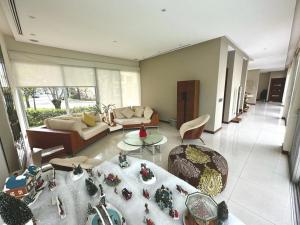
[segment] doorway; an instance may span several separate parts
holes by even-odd
[[[286,79],[287,78],[272,78],[270,84],[270,89],[269,93],[268,100],[274,102],[282,102],[282,101],[284,90]]]

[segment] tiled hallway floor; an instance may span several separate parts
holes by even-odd
[[[227,159],[229,167],[228,183],[223,193],[216,197],[216,201],[226,200],[229,206],[229,210],[248,225],[291,225],[290,196],[290,185],[288,171],[288,163],[286,155],[281,154],[281,147],[283,140],[285,127],[280,115],[282,107],[272,104],[264,104],[260,103],[255,106],[251,106],[250,110],[242,116],[242,122],[238,124],[234,123],[227,125],[224,124],[222,130],[215,134],[204,133],[203,137],[207,146],[212,148],[219,152]],[[99,158],[105,160],[111,158],[119,152],[116,145],[122,139],[123,131],[117,131],[85,149],[79,154]],[[168,137],[168,143],[161,148],[161,152],[153,156],[150,152],[144,152],[141,157],[154,162],[167,170],[167,163],[168,155],[171,149],[180,143],[179,132],[168,124],[162,123],[159,131]],[[186,143],[201,144],[201,141],[191,141]]]

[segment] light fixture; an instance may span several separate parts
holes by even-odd
[[[164,8],[160,10],[163,12],[164,12],[168,11]]]
[[[113,43],[117,43],[117,41],[115,40],[113,40]]]
[[[36,17],[35,16],[29,15],[29,18],[32,19],[36,19]]]
[[[32,33],[29,34],[32,36],[36,36],[36,34]]]
[[[34,39],[29,39],[29,41],[37,43],[35,42],[40,42],[38,40]]]

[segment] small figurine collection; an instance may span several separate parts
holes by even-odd
[[[224,201],[219,204],[215,203],[211,197],[198,192],[190,194],[181,186],[177,184],[176,189],[181,195],[186,196],[186,205],[187,209],[185,213],[182,217],[185,225],[223,224],[228,218],[228,208]],[[88,196],[95,197],[98,192],[99,203],[93,207],[89,202],[87,213],[87,225],[93,224],[110,225],[126,225],[125,219],[119,211],[113,206],[106,202],[106,197],[101,183],[97,182],[98,188],[96,184],[96,175],[99,179],[102,175],[98,169],[94,174],[93,170],[88,171],[89,176],[85,180]],[[42,173],[41,168],[31,165],[20,175],[16,174],[7,178],[3,191],[11,196],[21,200],[26,204],[32,204],[38,196],[38,193],[44,189],[45,183],[42,177]],[[166,211],[171,218],[175,220],[179,220],[179,213],[173,206],[173,196],[172,191],[163,185],[157,189],[154,196],[154,200],[162,211]],[[152,184],[157,180],[152,171],[145,163],[141,163],[139,174],[140,178],[144,184]],[[114,188],[113,191],[118,196],[117,186],[121,183],[119,176],[109,172],[108,176],[104,174],[103,182],[107,185]],[[66,217],[66,211],[62,200],[60,196],[52,196],[52,204],[57,206],[57,211],[60,218],[63,219]],[[56,178],[56,172],[53,167],[53,173],[47,176],[48,187],[49,191],[53,191],[57,187]],[[73,170],[71,174],[72,181],[77,181],[84,175],[84,171],[80,165],[74,166]],[[143,222],[147,225],[155,225],[154,221],[152,220],[148,203],[145,203],[144,218]],[[126,156],[121,153],[119,155],[119,167],[124,168],[130,167]],[[127,188],[123,188],[120,192],[122,197],[127,201],[133,197],[133,192]],[[150,200],[151,198],[149,191],[143,187],[142,194],[145,199]],[[210,205],[209,211],[205,209],[208,205]]]
[[[156,179],[156,177],[155,177],[153,172],[152,172],[149,167],[148,169],[145,163],[141,163],[140,176],[140,177],[143,182],[143,183],[147,184],[151,184],[155,183]]]
[[[119,166],[122,168],[126,168],[130,166],[129,162],[127,160],[127,156],[121,152],[119,154]]]

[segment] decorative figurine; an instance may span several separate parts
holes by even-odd
[[[46,185],[43,179],[42,178],[42,172],[41,168],[34,165],[30,165],[22,174],[15,173],[15,174],[7,178],[5,182],[4,189],[2,190],[8,194],[16,198],[21,199],[28,205],[30,205],[34,203],[37,199]]]
[[[146,190],[148,189],[143,189],[143,196],[149,200],[150,200],[150,195],[148,191]]]
[[[226,203],[224,202],[226,201],[222,201],[222,202],[218,204],[218,219],[222,221],[224,221],[228,219],[228,208]]]
[[[147,134],[144,124],[142,124],[140,129],[139,132],[139,137],[142,138],[146,138],[147,136]]]
[[[104,193],[103,188],[101,184],[99,184],[100,196],[104,196]]]
[[[51,180],[47,174],[48,182],[48,188],[51,192],[52,191],[56,188],[56,184],[55,179],[53,179]]]
[[[175,209],[171,209],[169,210],[169,214],[174,220],[178,220],[179,218],[179,214],[177,210]]]
[[[3,222],[8,225],[24,224],[31,223],[28,221],[33,221],[33,224],[35,224],[34,216],[33,215],[30,208],[22,201],[20,199],[13,197],[7,193],[3,192],[0,192],[0,214]]]
[[[149,214],[150,210],[149,212],[148,204],[146,203],[145,203],[145,213],[148,214]]]
[[[117,188],[115,187],[114,189],[114,193],[117,194],[118,194]]]
[[[179,193],[185,196],[189,195],[187,194],[189,193],[180,186],[181,185],[176,185],[176,188]]]
[[[128,189],[124,188],[122,191],[122,193],[123,197],[127,200],[131,199],[132,195],[132,191],[131,193]]]
[[[109,176],[104,175],[104,181],[107,185],[112,186],[117,186],[121,181],[118,176],[111,173],[109,174],[107,175]]]
[[[57,198],[57,202],[58,214],[59,214],[61,219],[65,218],[66,216],[66,212],[65,212],[63,204],[60,198],[58,196]]]
[[[144,217],[144,223],[146,223],[148,225],[155,225],[155,224],[150,218]]]
[[[127,156],[121,152],[119,154],[119,165],[121,168],[125,168],[129,167],[129,162],[127,160]]]
[[[156,178],[151,170],[148,168],[147,167],[145,163],[141,163],[140,177],[143,183],[147,184],[151,184],[155,183],[156,179]]]
[[[90,178],[89,178],[85,180],[86,186],[88,193],[90,196],[94,196],[98,191],[98,189],[96,185],[95,185],[93,180]]]
[[[83,170],[80,165],[79,163],[78,166],[74,165],[73,166],[73,172],[71,174],[71,178],[73,181],[77,181],[78,180],[84,175]]]
[[[164,185],[162,185],[161,188],[157,189],[156,193],[155,194],[155,200],[161,210],[163,210],[169,208],[169,209],[173,208],[173,204],[172,193],[168,188],[164,187]]]

